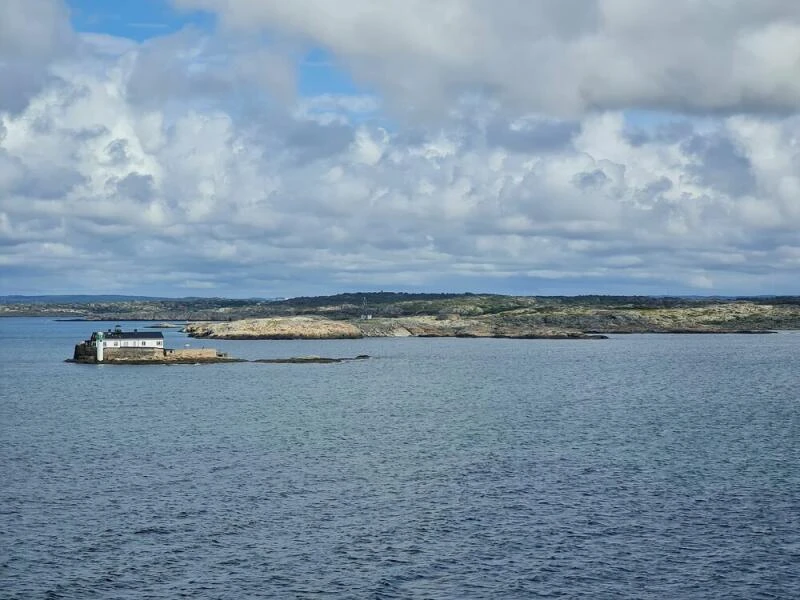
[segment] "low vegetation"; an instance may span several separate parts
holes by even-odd
[[[43,316],[64,319],[114,321],[118,320],[223,322],[256,319],[298,317],[323,317],[327,320],[348,322],[341,325],[353,334],[353,327],[360,329],[364,335],[397,327],[397,319],[406,319],[404,328],[422,327],[429,333],[452,331],[463,334],[526,335],[545,330],[556,330],[604,333],[628,332],[727,331],[779,329],[800,329],[800,296],[723,298],[717,297],[585,296],[511,296],[491,294],[418,294],[394,292],[371,292],[274,300],[258,299],[191,298],[177,299],[126,297],[102,298],[96,301],[88,297],[60,299],[56,297],[38,298],[10,297],[0,298],[0,316]],[[373,325],[362,322],[375,319]],[[439,326],[429,320],[442,321]]]

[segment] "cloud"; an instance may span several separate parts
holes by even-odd
[[[441,2],[431,9],[426,30],[413,2],[355,16],[356,1],[315,5],[329,24],[301,20],[293,3],[228,1],[227,24],[270,22],[282,32],[327,45],[380,85],[383,92],[297,97],[292,89],[297,43],[243,34],[238,43],[226,44],[228,34],[186,30],[139,43],[101,35],[79,35],[70,55],[40,59],[45,78],[16,105],[0,106],[0,265],[6,289],[21,292],[104,290],[179,295],[202,289],[210,294],[279,296],[358,289],[413,288],[511,292],[766,293],[795,291],[800,256],[800,116],[771,113],[780,105],[763,80],[748,97],[749,113],[700,119],[678,113],[657,113],[658,119],[614,109],[586,111],[605,88],[580,62],[566,64],[575,49],[598,36],[620,50],[606,56],[610,81],[624,51],[631,68],[642,69],[651,44],[665,43],[663,61],[672,61],[670,42],[648,20],[647,7],[672,32],[689,13],[702,21],[710,40],[747,37],[778,22],[791,28],[794,6],[775,1],[740,8],[753,22],[746,32],[737,13],[711,21],[701,7],[678,2],[674,14],[644,2],[506,3],[503,15],[483,2]],[[651,85],[650,104],[663,106],[703,69],[715,69],[729,47],[723,44],[686,63],[678,79],[645,77],[621,103],[634,102]],[[693,110],[743,109],[742,98],[726,105],[727,93],[744,82],[725,76],[709,80],[710,90],[685,105]],[[426,101],[425,86],[444,110],[429,108],[423,118],[398,118],[391,106]],[[772,45],[756,38],[748,43],[766,69]],[[464,37],[461,25],[480,33],[481,49]],[[505,65],[493,71],[501,59],[516,62],[516,79]],[[366,39],[345,40],[344,32],[363,33]],[[527,30],[551,33],[523,41]],[[549,69],[562,69],[565,81],[557,81]],[[701,26],[688,19],[687,33]],[[361,48],[374,43],[374,56]]]
[[[197,28],[187,27],[173,34],[152,38],[126,53],[127,60],[121,66],[126,82],[126,92],[131,102],[150,108],[162,107],[166,104],[191,105],[196,106],[223,105],[228,109],[235,108],[239,111],[275,102],[283,106],[294,102],[296,87],[295,64],[298,60],[291,46],[265,45],[261,38],[247,36],[211,37]]]
[[[50,265],[54,276],[74,277],[97,264],[99,247],[106,279],[117,287],[133,275],[145,286],[166,287],[201,281],[228,289],[264,284],[276,295],[290,278],[300,290],[316,280],[335,286],[400,284],[433,287],[440,281],[455,278],[468,288],[490,279],[574,279],[586,286],[608,279],[692,288],[721,280],[717,273],[746,272],[781,264],[800,221],[791,197],[799,159],[792,142],[800,129],[798,118],[766,121],[755,117],[724,120],[711,130],[687,129],[682,136],[653,134],[648,140],[630,141],[624,116],[615,112],[566,122],[531,119],[504,123],[505,132],[524,131],[525,144],[496,136],[503,117],[489,106],[479,122],[495,124],[490,129],[475,126],[476,114],[432,133],[409,136],[358,119],[323,125],[301,110],[279,128],[253,128],[218,110],[188,110],[172,118],[130,100],[113,68],[98,79],[76,78],[81,94],[66,86],[45,92],[21,116],[4,118],[6,162],[21,174],[5,177],[3,210],[8,266]],[[63,183],[61,190],[24,186],[25,174],[36,172]],[[724,172],[748,172],[747,185],[722,185]],[[792,156],[778,166],[762,157],[777,153]]]
[[[43,88],[51,77],[49,67],[52,61],[70,54],[74,48],[75,38],[69,23],[67,11],[62,2],[53,0],[4,0],[0,14],[0,99],[0,110],[17,111],[23,109],[30,97]]]
[[[362,81],[379,87],[397,107],[441,112],[463,93],[479,93],[498,99],[514,110],[573,116],[594,110],[619,110],[633,107],[700,112],[794,112],[800,107],[800,5],[794,0],[731,0],[725,3],[649,0],[562,0],[493,2],[489,0],[384,0],[377,10],[372,0],[293,0],[172,0],[179,8],[213,10],[227,28],[237,31],[263,30],[327,49]]]

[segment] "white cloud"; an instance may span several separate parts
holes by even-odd
[[[793,88],[769,88],[769,66],[780,79],[792,63],[775,49],[791,52],[792,6],[776,1],[740,10],[753,20],[745,32],[738,16],[726,13],[712,21],[697,4],[677,3],[674,13],[647,3],[507,3],[508,13],[491,12],[485,2],[441,2],[422,19],[415,3],[394,4],[355,18],[357,2],[325,3],[328,25],[297,16],[312,4],[229,1],[230,23],[271,19],[274,26],[328,44],[368,75],[396,66],[397,85],[376,75],[385,95],[331,94],[296,99],[291,92],[293,43],[261,49],[251,37],[229,47],[211,35],[189,30],[141,44],[102,36],[82,36],[73,54],[42,62],[49,77],[14,110],[0,105],[0,241],[4,287],[18,292],[75,291],[98,289],[175,295],[206,288],[220,294],[277,296],[393,286],[536,293],[543,289],[568,291],[764,293],[794,291],[800,251],[800,117],[760,114]],[[604,51],[610,80],[633,85],[618,102],[649,96],[662,106],[703,69],[714,70],[731,45],[705,49],[676,79],[653,77],[647,53],[665,70],[672,59],[666,33],[683,24],[687,33],[700,32],[701,23],[680,21],[688,14],[701,21],[712,41],[734,36],[756,59],[739,81],[729,74],[709,80],[709,94],[695,98],[694,108],[756,107],[750,114],[695,120],[673,115],[637,125],[623,111],[596,111],[565,119],[541,113],[553,104],[577,114],[587,105],[583,100],[610,88],[578,63],[565,63],[590,41]],[[447,108],[442,115],[418,120],[386,119],[385,106],[414,100],[426,85]],[[754,89],[772,95],[758,99],[735,92],[754,76],[763,78]],[[465,94],[454,81],[466,73],[486,92]],[[548,66],[527,66],[559,49],[567,54]],[[543,91],[549,70],[558,67],[566,79]],[[482,47],[467,42],[460,26],[481,33]],[[643,81],[614,70],[622,57]],[[522,43],[527,30],[553,33]],[[509,65],[493,70],[500,59],[515,60],[516,80]],[[778,27],[772,38],[757,37],[769,27]],[[362,55],[372,43],[375,57]]]
[[[489,0],[383,0],[378,6],[371,0],[294,0],[172,0],[178,7],[207,9],[219,14],[227,28],[239,31],[265,30],[329,50],[362,80],[381,87],[393,105],[440,111],[464,92],[476,92],[498,98],[520,110],[575,115],[588,110],[639,107],[702,111],[796,111],[800,105],[800,7],[796,0],[730,0],[724,3],[689,0],[561,0],[496,2]]]

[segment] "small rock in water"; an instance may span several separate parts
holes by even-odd
[[[359,355],[355,357],[341,357],[337,358],[314,356],[303,356],[287,358],[263,359],[259,359],[252,361],[258,363],[275,364],[298,363],[315,363],[319,364],[334,363],[338,363],[347,361],[369,359],[370,355]]]

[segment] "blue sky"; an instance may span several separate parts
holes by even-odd
[[[180,11],[175,9],[171,3],[163,0],[68,0],[67,4],[70,10],[71,23],[77,31],[84,32],[101,33],[141,41],[175,32],[187,26],[192,26],[210,32],[214,29],[216,20],[214,15],[200,11]]]
[[[0,271],[0,290],[19,294],[96,292],[177,296],[275,297],[367,290],[482,291],[521,294],[797,294],[800,254],[800,11],[795,0],[730,0],[725,6],[681,0],[514,2],[391,0],[368,4],[361,0],[10,0],[0,4]]]
[[[77,32],[96,33],[127,38],[140,42],[173,34],[185,28],[194,28],[211,36],[218,25],[216,15],[200,10],[177,10],[170,1],[162,0],[66,0],[70,10],[71,22]],[[321,48],[309,48],[297,65],[297,91],[302,96],[313,96],[327,93],[351,95],[368,92],[365,87],[359,88],[346,71],[337,68],[335,58]]]

